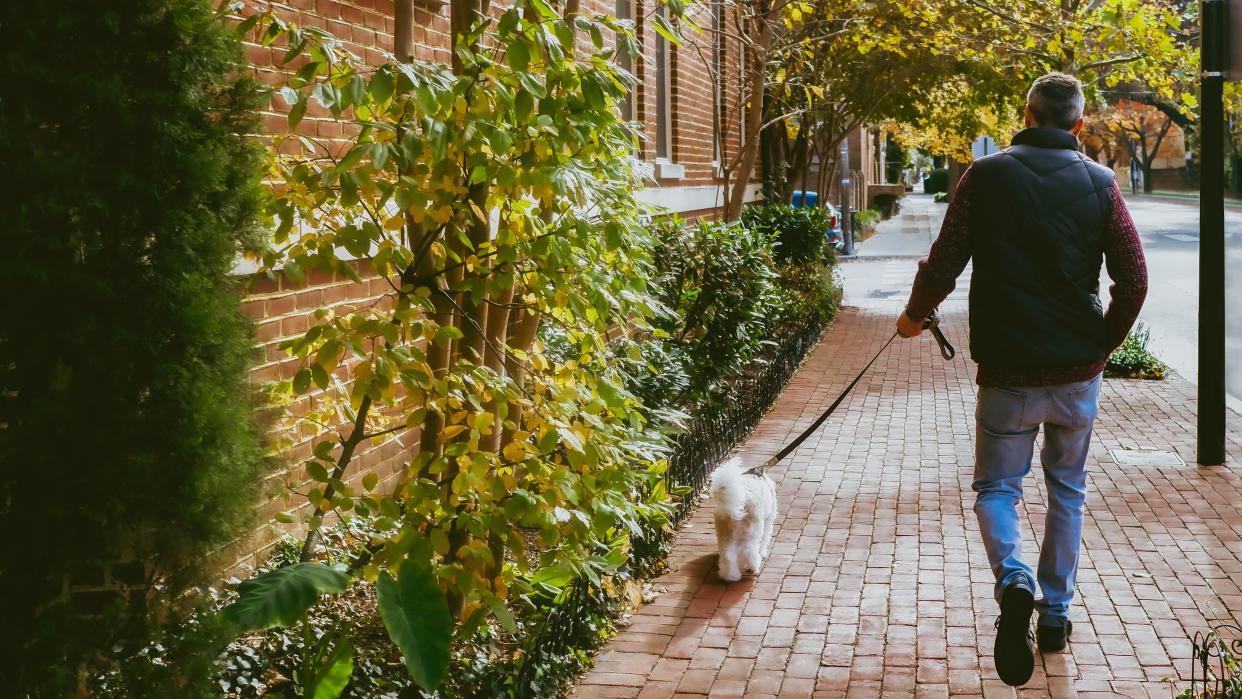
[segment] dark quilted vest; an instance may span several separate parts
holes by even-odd
[[[1105,328],[1099,290],[1104,238],[1110,210],[1113,173],[1077,152],[1077,139],[1067,131],[1051,128],[1029,128],[1015,136],[1012,147],[975,161],[971,170],[971,241],[974,263],[970,287],[970,322],[972,359],[990,368],[1011,369],[1069,368],[1092,364],[1106,357]]]

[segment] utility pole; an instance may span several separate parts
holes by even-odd
[[[1226,72],[1229,68],[1228,5],[1225,0],[1205,0],[1201,7],[1201,127],[1200,156],[1201,176],[1199,256],[1199,326],[1198,351],[1197,462],[1205,467],[1223,465],[1225,458],[1225,257],[1224,234],[1224,133],[1223,88]]]
[[[852,225],[852,217],[850,211],[850,197],[851,181],[849,169],[849,137],[847,136],[843,141],[840,147],[839,161],[841,202],[841,223],[843,232],[844,254],[851,257],[854,253],[854,243]]]

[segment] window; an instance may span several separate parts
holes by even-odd
[[[637,120],[636,102],[633,90],[629,89],[619,104],[620,115],[623,120],[630,121]],[[634,20],[634,0],[616,0],[615,11],[616,18],[620,20]],[[633,58],[618,42],[617,51],[617,66],[633,76],[634,72]]]
[[[656,158],[668,160],[672,158],[671,69],[671,52],[669,42],[657,33],[655,62],[656,84],[655,114],[656,118],[655,151]],[[667,19],[667,7],[662,4],[658,11],[661,17]]]
[[[723,130],[727,124],[726,90],[728,77],[725,71],[726,61],[726,45],[723,33],[724,21],[724,9],[722,0],[716,0],[712,4],[712,64],[711,69],[714,93],[713,97],[715,112],[711,126],[713,138],[713,159],[718,167],[725,159]]]

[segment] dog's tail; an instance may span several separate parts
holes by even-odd
[[[747,469],[739,458],[731,458],[716,468],[712,475],[711,493],[716,502],[718,507],[722,507],[733,513],[735,517],[740,517],[746,510],[750,503],[745,486],[742,480]]]

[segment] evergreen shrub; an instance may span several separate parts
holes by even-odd
[[[831,255],[831,249],[826,243],[826,234],[832,227],[832,210],[821,207],[794,207],[787,204],[767,204],[749,207],[743,213],[741,219],[742,225],[773,238],[773,258],[779,264],[797,264],[823,260],[825,255]]]
[[[932,170],[924,181],[924,191],[928,194],[942,193],[948,191],[948,170],[944,168],[938,168]]]
[[[0,615],[6,633],[0,634],[0,685],[7,696],[74,696],[87,665],[106,665],[149,640],[149,621],[160,602],[173,598],[193,582],[193,564],[234,536],[253,510],[261,464],[261,442],[246,384],[252,342],[230,276],[244,238],[253,230],[260,202],[258,150],[241,135],[256,132],[257,83],[242,77],[242,46],[204,0],[120,0],[82,3],[5,3],[0,9],[5,38],[0,47],[6,89],[0,90],[0,161],[5,164],[0,200],[5,216],[0,239],[6,262],[0,288],[6,311],[0,327],[0,548]],[[66,593],[86,585],[98,590],[90,595]]]

